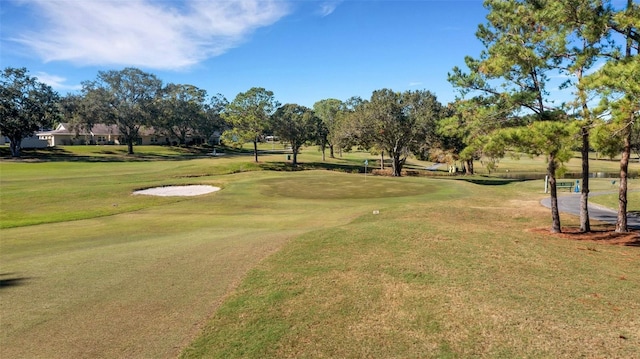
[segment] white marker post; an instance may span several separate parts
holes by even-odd
[[[367,172],[368,160],[365,160],[364,162],[365,168],[365,183],[366,181]]]

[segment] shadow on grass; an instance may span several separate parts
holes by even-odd
[[[472,183],[474,184],[490,186],[505,185],[516,182],[522,182],[532,180],[530,179],[518,179],[510,178],[488,177],[484,177],[480,178],[476,177],[459,177],[454,180],[460,180]]]
[[[359,160],[353,161],[345,161],[344,163],[310,162],[299,163],[294,167],[291,162],[266,162],[259,165],[261,169],[271,171],[283,171],[287,172],[311,170],[326,170],[347,173],[364,173],[365,169]],[[505,185],[516,182],[521,182],[533,180],[532,178],[503,178],[499,177],[477,176],[470,177],[461,175],[453,175],[440,171],[433,171],[422,169],[415,169],[407,166],[403,170],[403,177],[427,177],[447,179],[466,181],[474,184],[490,186]],[[370,167],[366,169],[368,174],[380,176],[391,176],[391,170],[389,166],[385,171]]]
[[[1,273],[0,276],[0,289],[5,289],[11,287],[13,287],[26,284],[25,282],[31,278],[25,277],[9,277],[11,276],[15,274],[16,273]],[[7,277],[9,278],[4,278]]]
[[[168,161],[181,161],[210,156],[215,157],[212,152],[213,149],[209,147],[172,147],[173,153],[164,153],[144,151],[136,152],[135,146],[133,155],[128,155],[126,147],[122,148],[113,147],[109,148],[105,146],[106,148],[86,154],[73,152],[60,147],[55,147],[39,149],[22,149],[20,158],[11,157],[10,151],[8,147],[0,147],[0,159],[5,160],[11,160],[29,162],[133,162]],[[218,155],[223,154],[227,156],[240,155],[244,155],[244,152],[225,148],[221,149],[217,148]]]
[[[260,167],[265,170],[274,171],[282,171],[289,172],[294,171],[317,170],[326,170],[349,173],[364,173],[364,168],[357,164],[343,163],[328,163],[318,162],[298,163],[297,166],[293,166],[291,162],[269,162],[260,164]]]

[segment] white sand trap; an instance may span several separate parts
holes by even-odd
[[[221,188],[207,185],[189,185],[187,186],[171,186],[151,188],[143,190],[133,192],[134,195],[142,195],[165,196],[196,196],[205,194],[213,192],[220,190]]]

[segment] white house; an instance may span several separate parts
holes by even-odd
[[[41,132],[37,133],[37,137],[42,140],[46,141],[49,147],[64,145],[76,145],[93,144],[97,145],[120,144],[124,144],[118,129],[115,125],[96,124],[90,130],[83,129],[74,130],[68,123],[60,123],[54,130]],[[141,128],[139,132],[139,136],[137,144],[141,145],[160,144],[167,142],[164,138],[160,139],[156,134],[154,128]]]
[[[46,148],[47,146],[47,142],[45,141],[40,140],[36,135],[25,138],[21,140],[21,148]],[[0,145],[5,145],[10,143],[11,142],[9,138],[1,134],[0,135]]]

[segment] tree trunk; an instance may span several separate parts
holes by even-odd
[[[473,163],[473,159],[471,159],[465,161],[465,174],[468,175],[473,175],[474,173]]]
[[[590,126],[592,125],[591,116],[587,102],[587,96],[585,90],[579,87],[578,92],[579,98],[581,102],[581,116],[584,122],[585,121],[580,130],[582,140],[581,149],[582,173],[581,177],[582,183],[580,205],[580,228],[581,232],[591,232],[588,207],[589,185],[589,151],[590,143],[589,139],[590,135]],[[577,69],[576,74],[579,83],[583,79],[584,71],[584,67],[581,66]],[[582,49],[586,49],[587,45],[585,41]]]
[[[133,139],[130,135],[127,139],[128,155],[132,155],[134,154],[133,145]]]
[[[556,162],[554,154],[549,154],[549,160],[547,170],[547,174],[549,178],[549,184],[551,200],[552,223],[552,227],[551,231],[554,233],[561,233],[561,225],[558,205],[557,196],[557,191],[555,174],[556,170]]]
[[[329,154],[331,159],[335,158],[334,148],[333,144],[329,144]]]
[[[257,164],[258,161],[258,153],[257,144],[257,140],[254,139],[253,143],[254,147],[254,159]]]
[[[627,219],[627,183],[628,167],[631,150],[631,139],[633,118],[633,114],[630,115],[630,120],[625,130],[622,156],[620,162],[620,174],[619,197],[619,206],[615,232],[628,232]],[[631,33],[632,29],[629,25],[626,32],[626,50],[625,57],[630,59],[631,55],[632,42]],[[633,2],[632,0],[627,0],[627,10],[631,10]]]
[[[293,152],[293,162],[291,163],[293,166],[294,167],[298,167],[298,153],[300,150],[300,146],[294,146],[292,143],[291,148],[291,152]]]
[[[20,157],[21,155],[21,144],[22,138],[16,138],[10,137],[9,140],[10,140],[10,144],[11,156],[14,157]]]
[[[620,174],[619,197],[619,207],[618,212],[615,232],[628,232],[627,219],[627,187],[628,167],[631,149],[631,129],[628,125],[624,138],[624,145],[620,163]]]
[[[581,128],[582,142],[581,154],[582,160],[582,182],[580,208],[580,228],[581,232],[591,232],[588,208],[589,184],[589,127],[586,125]]]
[[[384,151],[381,151],[381,160],[380,169],[383,170],[385,169],[384,158]]]
[[[400,158],[400,154],[398,153],[393,153],[392,156],[392,164],[393,176],[395,177],[399,177],[401,176],[401,172],[403,165],[402,161]]]

